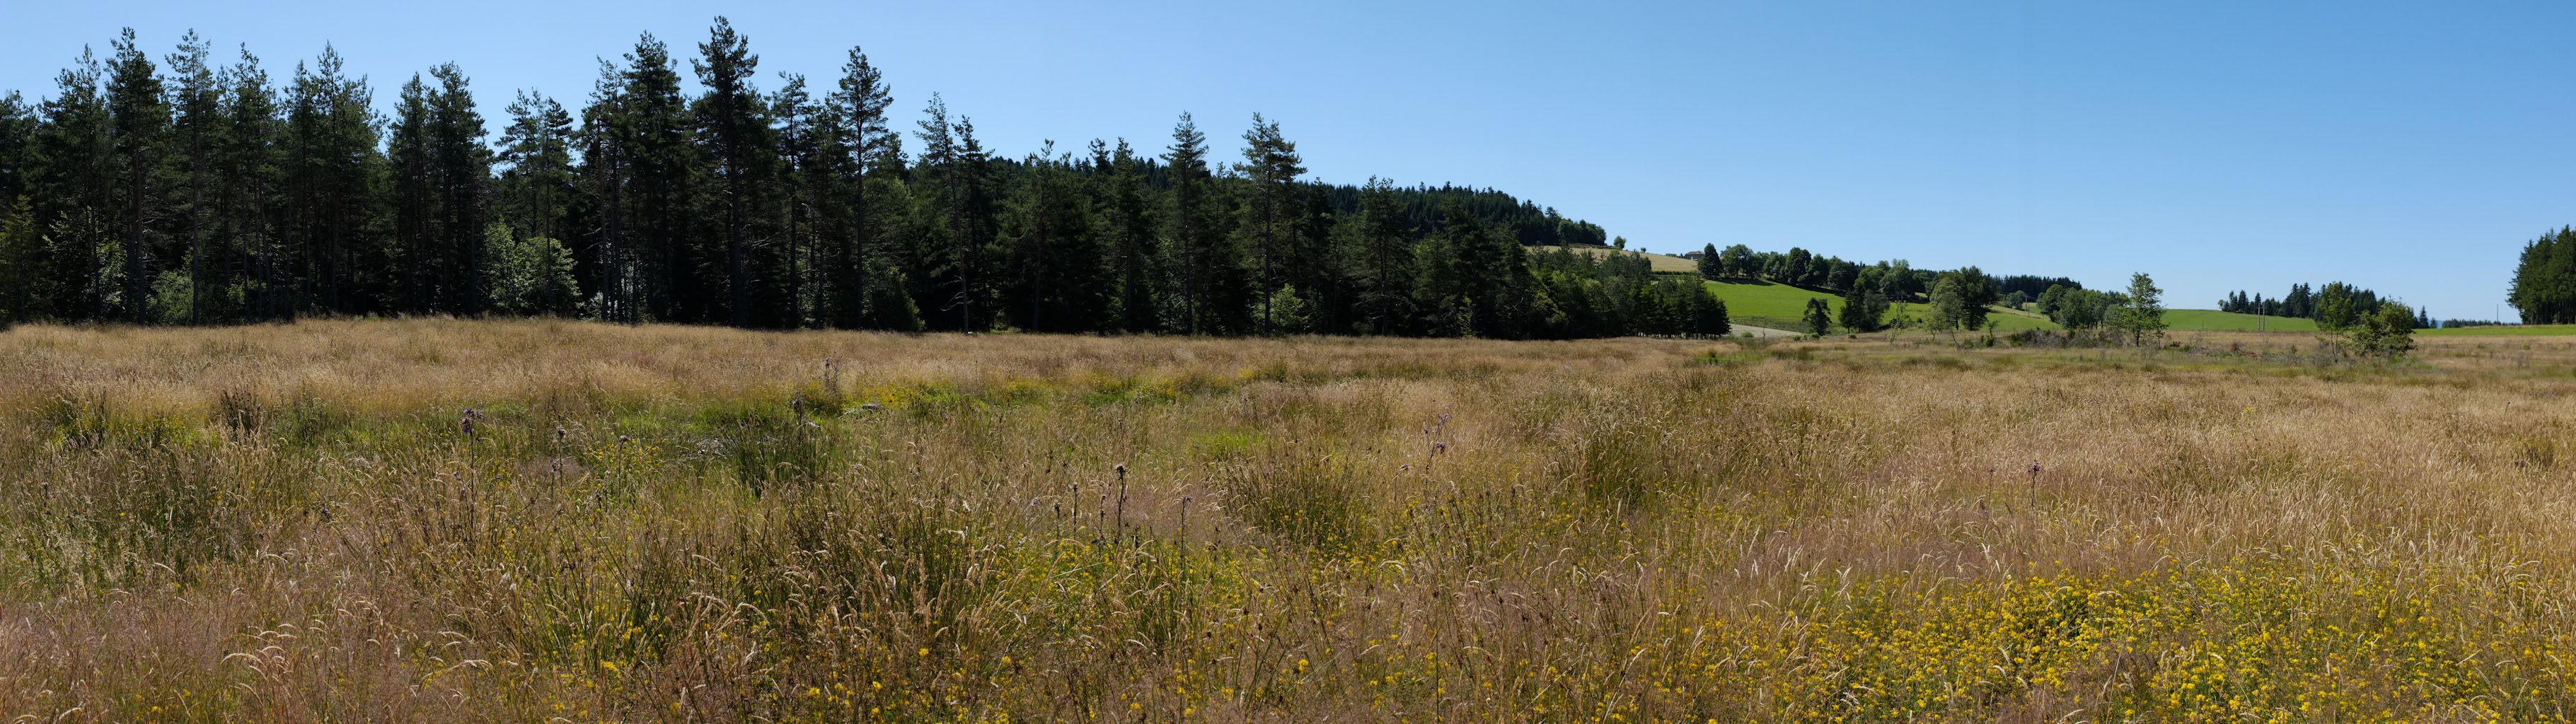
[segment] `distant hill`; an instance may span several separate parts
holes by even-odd
[[[1695,261],[1676,256],[1593,246],[1576,246],[1570,248],[1576,253],[1599,257],[1615,254],[1625,254],[1645,257],[1649,259],[1651,271],[1658,273],[1694,273],[1699,271]],[[1550,253],[1562,247],[1550,245],[1530,246],[1531,253]]]
[[[1706,286],[1726,304],[1735,323],[1789,330],[1803,329],[1802,318],[1808,298],[1825,298],[1838,316],[1843,302],[1839,295],[1766,281],[1739,279],[1705,281]],[[2168,331],[2317,331],[2316,323],[2311,319],[2236,313],[2202,309],[2176,309],[2165,312]],[[1656,273],[1696,273],[1696,261],[1676,256],[1599,247],[1576,246],[1573,251],[1598,257],[1616,253],[1646,257]],[[2063,328],[2043,316],[2027,310],[1995,306],[1989,309],[1998,331],[2054,330]],[[2531,335],[2576,334],[2576,325],[2488,327],[2433,331],[2440,334],[2469,334]],[[1923,303],[1897,304],[1892,314],[1921,316]],[[1553,252],[1557,246],[1534,246],[1533,253]]]

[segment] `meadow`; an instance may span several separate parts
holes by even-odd
[[[2380,366],[2321,355],[2314,333],[2189,333],[2162,349],[1960,348],[1947,337],[1896,335],[1814,341],[1620,339],[1567,342],[1313,338],[1274,340],[782,333],[550,321],[396,320],[194,329],[19,327],[0,337],[0,719],[13,722],[688,721],[2380,722],[2564,721],[2576,692],[2576,479],[2576,337],[2426,337],[2414,362]]]

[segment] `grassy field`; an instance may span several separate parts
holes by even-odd
[[[2232,313],[2210,310],[2168,310],[2164,316],[2168,329],[2176,331],[2256,331],[2258,326],[2265,331],[2314,331],[2318,328],[2312,319]]]
[[[2503,325],[2497,326],[2463,327],[2457,328],[2418,330],[2417,334],[2439,336],[2549,336],[2576,335],[2576,325]]]
[[[1704,282],[1717,296],[1727,302],[1730,313],[1738,323],[1789,330],[1803,330],[1801,319],[1808,298],[1824,298],[1839,313],[1843,300],[1837,295],[1769,282],[1738,280]],[[2165,317],[2170,330],[2179,332],[2200,331],[2254,331],[2258,318],[2267,331],[2313,331],[2317,328],[2312,320],[2226,313],[2212,310],[2167,310]],[[2027,310],[1995,306],[1988,308],[1998,331],[2054,330],[2063,328],[2045,317]],[[1921,303],[1895,304],[1890,318],[1925,315],[1927,306]]]
[[[2314,334],[2193,333],[2184,350],[1960,349],[1924,335],[1782,343],[1626,339],[1556,343],[1333,339],[1250,340],[786,333],[573,323],[409,320],[170,330],[24,326],[0,335],[0,594],[0,718],[11,722],[442,721],[1004,722],[1711,721],[2139,722],[2560,720],[2575,697],[2576,470],[2576,340],[2427,337],[2420,362],[2390,368],[2317,358]]]
[[[1598,257],[1613,254],[1641,255],[1648,258],[1651,272],[1664,273],[1696,273],[1698,268],[1695,260],[1670,255],[1632,251],[1625,251],[1603,247],[1590,247],[1579,246],[1571,248],[1577,253]],[[1532,253],[1543,253],[1552,252],[1562,247],[1548,245],[1528,247]]]
[[[1838,296],[1788,285],[1763,281],[1730,279],[1723,281],[1705,281],[1705,286],[1726,303],[1730,317],[1737,323],[1794,331],[1804,330],[1802,320],[1808,300],[1818,298],[1826,299],[1838,314],[1843,302]]]

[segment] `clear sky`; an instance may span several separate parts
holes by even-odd
[[[769,90],[782,70],[834,78],[849,46],[862,45],[885,72],[908,121],[935,90],[1007,155],[1119,136],[1158,152],[1184,109],[1230,153],[1254,111],[1281,122],[1317,179],[1491,186],[1589,220],[1656,252],[1741,243],[1769,251],[1797,246],[1850,259],[1908,258],[1915,266],[2072,276],[2092,287],[2121,287],[2134,270],[2154,274],[2174,308],[2206,308],[2232,288],[2278,296],[2293,282],[2351,281],[2451,318],[2492,316],[2522,243],[2576,219],[2576,68],[2569,58],[2575,3],[1176,2],[1131,4],[915,2],[120,2],[19,1],[0,25],[0,87],[47,97],[59,68],[129,25],[162,54],[190,27],[227,49],[246,42],[281,79],[329,42],[375,84],[380,107],[409,74],[451,59],[466,69],[490,119],[517,88],[537,88],[576,108],[597,74],[596,57],[617,57],[649,30],[687,57],[720,11],[750,38]]]

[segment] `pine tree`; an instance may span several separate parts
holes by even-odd
[[[1289,257],[1293,262],[1282,265],[1283,284],[1297,288],[1293,294],[1307,311],[1303,325],[1292,330],[1298,332],[1330,331],[1339,332],[1348,329],[1348,316],[1353,300],[1351,257],[1343,253],[1338,237],[1343,214],[1334,203],[1332,189],[1321,184],[1298,184],[1296,193],[1299,209],[1292,227]]]
[[[615,167],[611,177],[621,219],[613,236],[633,279],[619,278],[618,283],[630,285],[637,309],[629,312],[630,319],[704,322],[714,318],[708,303],[718,296],[705,284],[704,259],[691,238],[689,223],[694,216],[691,206],[704,163],[695,136],[696,123],[680,93],[680,76],[665,44],[647,32],[616,71],[615,88],[600,99],[613,102],[601,108],[599,123]]]
[[[603,320],[633,324],[642,321],[643,296],[637,288],[637,258],[628,245],[624,227],[629,214],[623,200],[626,183],[623,159],[627,155],[629,139],[622,70],[603,59],[600,78],[595,81],[591,99],[584,111],[579,141],[584,149],[581,173],[598,221],[594,239],[591,286],[596,292],[592,313]]]
[[[185,170],[187,191],[188,279],[187,322],[194,325],[205,322],[205,291],[210,281],[207,274],[206,222],[207,188],[215,141],[222,128],[222,89],[209,62],[211,47],[192,30],[184,36],[177,52],[165,60],[179,83],[172,96],[176,117],[173,125],[175,146]]]
[[[1293,211],[1295,178],[1305,172],[1293,143],[1284,138],[1277,123],[1265,120],[1259,113],[1254,113],[1252,128],[1245,133],[1244,161],[1234,166],[1250,183],[1252,190],[1245,210],[1250,218],[1245,227],[1254,239],[1253,249],[1261,272],[1255,288],[1263,302],[1262,333],[1274,333],[1270,300],[1273,291],[1283,283],[1278,268],[1278,259],[1287,243]]]
[[[48,286],[46,248],[35,224],[32,210],[23,195],[0,199],[0,330],[5,330],[9,325],[38,318],[42,292]]]
[[[257,58],[244,47],[237,62],[226,70],[227,85],[223,113],[229,123],[220,140],[220,213],[226,256],[250,268],[234,270],[247,276],[239,312],[251,318],[283,319],[291,310],[293,278],[284,241],[283,211],[280,102]]]
[[[1173,142],[1163,158],[1171,174],[1170,209],[1166,217],[1165,239],[1178,276],[1178,329],[1192,335],[1236,332],[1244,288],[1239,250],[1229,243],[1219,223],[1219,190],[1206,162],[1206,137],[1196,127],[1188,112],[1182,114],[1172,133]]]
[[[940,237],[935,255],[923,268],[927,276],[950,280],[941,286],[953,288],[938,309],[956,314],[953,328],[972,332],[987,328],[993,320],[975,315],[978,307],[988,307],[989,283],[981,268],[987,256],[985,246],[995,238],[994,207],[989,184],[986,152],[974,137],[971,120],[961,116],[952,123],[942,97],[934,93],[916,134],[925,143],[920,169],[935,191],[932,199]]]
[[[834,313],[840,327],[853,328],[870,325],[870,302],[875,296],[871,268],[880,263],[876,250],[879,234],[867,183],[869,175],[888,176],[887,170],[900,170],[900,136],[889,129],[886,113],[891,103],[890,89],[859,47],[852,47],[830,104],[849,135],[842,148],[851,156],[846,166],[855,176],[846,188],[848,220],[833,245]]]
[[[1100,206],[1101,219],[1116,281],[1115,306],[1119,320],[1117,327],[1130,333],[1162,329],[1158,316],[1162,289],[1170,277],[1165,258],[1155,241],[1152,209],[1143,185],[1141,164],[1124,138],[1120,138],[1113,151],[1097,139],[1092,143],[1093,177]]]
[[[2507,301],[2516,309],[2523,324],[2557,324],[2576,323],[2576,227],[2564,227],[2554,232],[2545,233],[2524,247],[2509,285]]]
[[[848,135],[837,110],[829,104],[812,104],[803,74],[782,73],[783,85],[768,103],[777,125],[778,155],[783,165],[780,180],[785,203],[781,208],[786,246],[787,322],[799,326],[833,321],[829,288],[838,279],[825,270],[841,257],[826,254],[827,239],[846,239],[846,212],[841,203],[847,196],[839,187],[856,181],[856,173],[847,168],[850,158],[843,149]]]
[[[446,309],[457,314],[480,315],[488,305],[483,284],[486,274],[483,251],[485,232],[491,218],[489,193],[491,152],[483,141],[487,132],[469,89],[469,80],[455,63],[445,63],[430,69],[439,86],[431,98],[429,127],[436,194],[438,198],[440,245],[446,253],[440,264],[448,283]]]
[[[400,306],[416,314],[446,309],[440,296],[452,288],[442,260],[438,215],[437,183],[430,123],[431,92],[416,73],[398,90],[395,114],[385,133],[389,188],[393,200],[394,243],[401,258],[398,296],[404,299]]]
[[[560,103],[532,90],[521,90],[506,110],[510,118],[499,139],[499,150],[495,160],[505,165],[498,182],[496,204],[503,216],[519,226],[521,235],[562,239],[566,206],[574,194],[572,167],[573,120]]]
[[[1403,320],[1412,317],[1412,287],[1414,283],[1414,244],[1411,227],[1405,221],[1393,181],[1385,178],[1369,178],[1360,200],[1357,237],[1360,244],[1360,319],[1368,319],[1368,331],[1381,335],[1399,335],[1406,330]]]
[[[92,218],[109,204],[114,185],[109,138],[110,118],[100,86],[105,70],[94,54],[86,46],[75,64],[57,75],[55,94],[41,104],[42,122],[35,134],[30,155],[35,169],[28,177],[37,225],[46,232],[48,269],[44,277],[54,282],[39,298],[35,315],[67,320],[97,318],[107,313],[104,296],[96,293],[97,249],[102,240],[88,235],[92,225],[78,223],[77,219]]]
[[[40,121],[32,108],[18,91],[12,90],[0,94],[0,204],[29,193],[34,159],[34,144]]]
[[[750,82],[759,58],[748,51],[748,40],[734,31],[725,17],[716,17],[709,42],[698,45],[702,56],[691,63],[706,93],[696,104],[696,119],[721,182],[720,192],[724,223],[723,242],[732,321],[735,326],[775,325],[782,314],[755,293],[756,275],[768,271],[754,256],[749,237],[752,220],[763,201],[774,163],[774,141],[770,138],[765,105]]]
[[[1051,142],[1024,160],[1019,190],[1013,194],[1000,229],[1016,269],[1014,324],[1024,329],[1041,332],[1089,331],[1106,316],[1110,303],[1108,282],[1112,275],[1106,267],[1082,181],[1074,171],[1070,155],[1054,156]]]
[[[152,239],[162,190],[157,183],[171,112],[163,96],[163,85],[153,62],[137,45],[134,31],[127,27],[112,44],[115,54],[110,63],[106,102],[112,119],[112,149],[121,175],[119,216],[125,234],[122,308],[134,323],[145,323],[154,254]]]
[[[2125,299],[2114,313],[2111,321],[2114,328],[2130,333],[2132,344],[2142,344],[2145,338],[2151,336],[2161,337],[2167,326],[2161,301],[2162,291],[2146,273],[2135,273],[2125,295]]]
[[[370,108],[372,93],[363,80],[343,76],[344,62],[335,50],[328,45],[310,70],[299,64],[290,97],[286,134],[286,177],[289,250],[298,276],[317,298],[310,304],[334,313],[358,313],[372,307],[365,301],[371,276],[391,269],[372,233],[372,206],[383,159],[378,150],[377,122]]]

